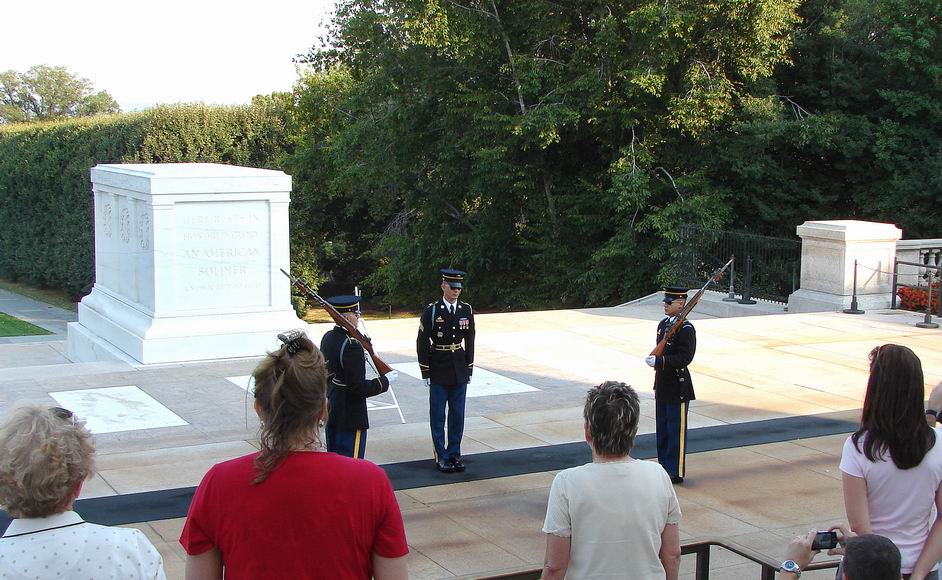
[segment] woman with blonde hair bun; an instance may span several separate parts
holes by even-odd
[[[22,404],[14,407],[0,425],[0,503],[14,519],[0,540],[0,578],[63,578],[90,579],[107,578],[165,580],[162,558],[140,530],[107,527],[85,522],[72,508],[85,480],[91,476],[93,468],[94,441],[85,424],[70,411],[60,407],[47,408],[37,404]]]
[[[180,540],[187,553],[186,578],[190,580],[249,579],[313,579],[317,578],[398,580],[409,577],[405,557],[408,551],[401,514],[391,485],[384,471],[372,463],[324,451],[319,431],[326,416],[327,376],[324,356],[301,330],[278,336],[284,346],[268,355],[255,369],[255,409],[261,421],[260,451],[215,465],[204,477],[194,496]]]

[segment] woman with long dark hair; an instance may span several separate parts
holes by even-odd
[[[203,479],[194,496],[180,541],[188,555],[185,575],[188,580],[318,578],[399,580],[409,577],[405,557],[408,552],[402,519],[394,492],[384,471],[369,461],[352,459],[322,450],[320,429],[326,416],[326,369],[323,355],[300,330],[279,337],[285,345],[269,355],[255,368],[255,409],[261,421],[260,452],[215,465]]]
[[[942,554],[942,521],[936,518],[942,505],[942,446],[939,442],[942,430],[929,427],[924,417],[924,377],[920,360],[909,348],[888,343],[870,352],[870,373],[859,429],[845,441],[840,464],[846,513],[852,530],[858,534],[876,533],[890,538],[901,551],[903,577],[919,580],[938,578],[937,564]]]

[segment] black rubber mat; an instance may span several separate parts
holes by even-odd
[[[464,473],[446,474],[439,473],[430,459],[382,465],[396,490],[401,490],[559,470],[584,464],[592,459],[587,443],[581,442],[476,454],[463,457],[468,468]],[[688,454],[853,432],[858,426],[860,410],[854,410],[808,416],[790,417],[691,429],[687,437]],[[174,489],[77,500],[74,509],[90,522],[106,525],[116,525],[185,517],[196,487]],[[645,434],[637,437],[631,456],[641,459],[656,458],[655,434]],[[0,530],[5,530],[11,520],[6,513],[0,511]]]

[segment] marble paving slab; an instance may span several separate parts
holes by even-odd
[[[226,377],[226,380],[250,393],[254,392],[254,381],[252,375],[241,375],[239,376]],[[392,401],[388,402],[380,400],[367,400],[367,410],[394,410],[399,408],[394,398]]]
[[[61,406],[70,410],[79,417],[85,420],[88,428],[93,434],[99,434],[188,425],[183,419],[136,386],[125,386],[53,392],[48,394]]]
[[[539,389],[516,380],[479,367],[475,367],[472,379],[468,386],[466,396],[469,398],[491,396],[527,392],[539,392]],[[391,366],[395,369],[414,378],[421,380],[421,372],[417,362],[391,364]]]

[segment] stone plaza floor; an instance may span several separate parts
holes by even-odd
[[[408,558],[412,578],[478,577],[541,566],[544,546],[541,528],[553,470],[502,476],[490,463],[512,450],[533,450],[534,455],[584,440],[581,413],[585,389],[611,378],[634,385],[642,397],[641,435],[654,432],[653,373],[643,362],[653,345],[656,322],[662,316],[655,299],[621,307],[479,315],[474,378],[470,386],[463,454],[468,456],[468,471],[464,478],[434,472],[428,435],[427,391],[414,370],[417,319],[371,321],[367,324],[378,353],[401,372],[393,387],[395,399],[388,393],[373,400],[366,458],[399,471],[418,471],[420,486],[397,490],[411,552]],[[97,473],[84,487],[83,499],[194,487],[210,465],[256,449],[257,423],[246,386],[258,358],[140,367],[122,362],[70,363],[64,354],[64,323],[72,313],[47,308],[0,291],[0,310],[45,326],[58,334],[0,343],[0,408],[22,398],[71,408],[87,420],[98,440]],[[689,442],[710,448],[708,438],[745,424],[759,436],[788,418],[842,417],[851,424],[857,419],[867,380],[869,349],[890,342],[909,346],[922,358],[928,389],[942,380],[942,331],[914,327],[923,317],[909,312],[874,311],[859,316],[836,314],[771,314],[717,319],[706,315],[693,315],[698,337],[697,357],[691,367],[698,400],[690,406]],[[817,437],[817,431],[760,444],[732,445],[688,455],[687,480],[677,490],[684,516],[681,524],[682,542],[705,536],[722,536],[779,559],[786,542],[795,534],[845,520],[838,466],[840,450],[849,430]],[[163,554],[169,578],[182,578],[185,554],[177,542],[184,518],[127,524],[143,530]],[[759,577],[759,567],[724,550],[713,550],[713,578],[733,579]],[[684,557],[683,578],[693,578],[693,556]],[[330,325],[311,325],[310,334],[317,341]],[[833,570],[802,575],[809,578],[833,578]],[[492,474],[475,480],[475,470]],[[528,451],[513,455],[518,464]]]

